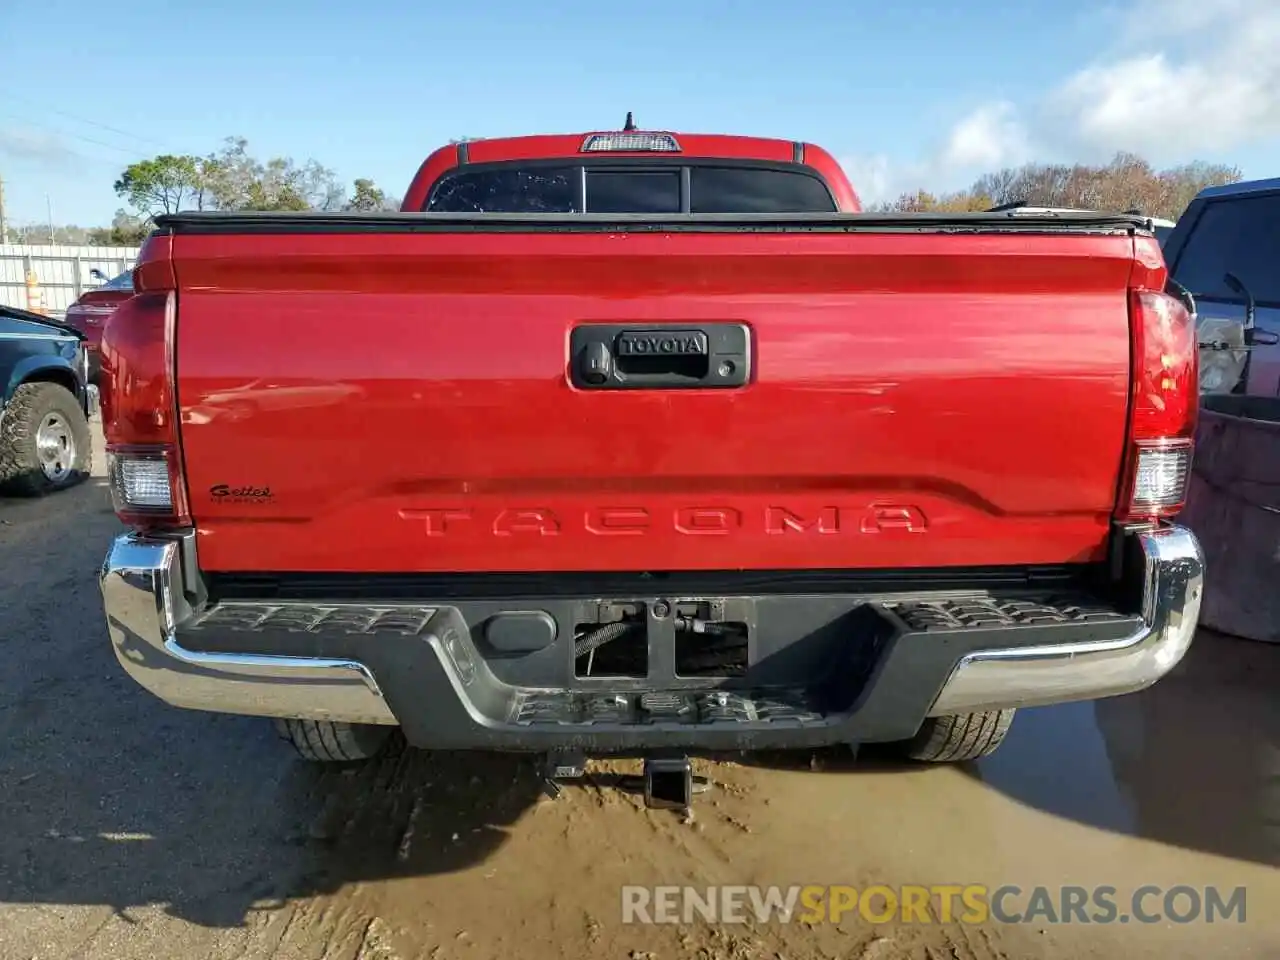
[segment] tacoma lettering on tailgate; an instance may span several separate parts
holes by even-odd
[[[772,505],[755,514],[731,507],[715,506],[680,507],[669,511],[653,511],[644,507],[596,507],[572,516],[572,525],[596,536],[641,536],[661,526],[687,536],[727,535],[752,528],[773,535],[802,534],[818,535],[848,533],[874,534],[895,531],[922,533],[929,527],[924,512],[916,505],[877,502],[860,507],[827,506],[807,511]],[[564,530],[569,516],[541,506],[482,511],[465,508],[408,508],[399,510],[401,519],[423,523],[426,536],[446,536],[466,530],[488,529],[494,536],[556,536]]]

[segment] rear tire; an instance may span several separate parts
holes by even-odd
[[[368,760],[374,758],[385,748],[395,728],[391,726],[294,719],[278,719],[274,721],[278,735],[290,743],[302,758],[311,762],[338,763]]]
[[[927,718],[915,737],[896,745],[907,758],[924,762],[957,762],[973,760],[990,755],[1001,745],[1012,723],[1016,710],[1009,709],[961,715],[951,715]]]
[[[77,485],[89,475],[92,465],[92,442],[86,415],[75,395],[62,385],[49,382],[33,382],[19,385],[5,410],[0,426],[0,492],[17,496],[35,497]]]

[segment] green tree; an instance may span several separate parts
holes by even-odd
[[[181,156],[167,154],[132,164],[125,169],[114,185],[115,192],[137,210],[148,216],[173,213],[183,209],[204,209],[209,192],[208,172],[202,159],[188,155]]]
[[[281,211],[334,210],[342,208],[345,199],[345,192],[332,171],[311,159],[300,165],[290,157],[273,157],[264,162],[250,154],[247,139],[233,136],[226,140],[222,149],[205,161],[210,173],[210,188],[216,207],[225,210],[260,210]]]
[[[130,214],[123,208],[116,212],[110,227],[93,228],[88,234],[87,240],[89,244],[101,246],[139,246],[148,235],[151,229],[150,219],[139,218]]]
[[[300,163],[287,155],[262,159],[251,153],[248,141],[242,137],[227,137],[219,150],[203,157],[163,155],[129,166],[115,183],[115,189],[144,219],[113,223],[111,234],[99,227],[94,237],[146,235],[151,217],[190,208],[235,211],[296,211],[393,210],[399,208],[399,200],[389,196],[369,178],[356,179],[350,196],[333,171],[312,158]]]
[[[371,212],[393,209],[393,205],[382,190],[371,180],[366,178],[357,178],[353,184],[353,192],[343,208],[350,211]]]

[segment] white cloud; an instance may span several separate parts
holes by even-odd
[[[894,199],[903,193],[922,188],[943,192],[960,189],[978,176],[993,169],[1025,162],[1032,156],[1025,131],[1018,120],[1015,106],[1007,101],[980,106],[956,123],[930,156],[922,160],[894,164],[886,154],[843,158],[842,165],[852,180],[864,207]]]
[[[912,181],[915,173],[912,168],[894,165],[887,155],[877,154],[840,158],[841,166],[853,184],[864,207],[894,199],[904,189],[908,188],[902,185]]]
[[[992,168],[1018,161],[1026,156],[1028,149],[1026,134],[1017,118],[1015,106],[1007,101],[979,107],[953,127],[937,162],[945,169]]]
[[[0,155],[15,160],[32,161],[47,165],[61,167],[75,167],[81,158],[79,153],[71,148],[57,136],[21,128],[0,129]]]
[[[1272,0],[1131,0],[1128,7],[1121,11],[1120,23],[1126,42],[1132,43],[1142,38],[1153,40],[1180,39],[1202,40],[1200,32],[1210,28],[1217,30],[1250,21],[1274,7]]]
[[[1114,62],[1091,64],[1066,80],[1046,103],[1046,113],[1053,119],[1061,118],[1083,147],[1095,150],[1130,149],[1156,158],[1179,157],[1207,149],[1217,152],[1280,135],[1280,60],[1274,53],[1280,46],[1280,4],[1272,0],[1209,0],[1193,5],[1183,0],[1148,0],[1137,7],[1143,18],[1155,18],[1163,48],[1144,50]]]
[[[849,172],[869,171],[873,176],[854,181],[867,205],[922,187],[939,192],[960,188],[980,173],[1032,160],[1102,160],[1121,150],[1139,153],[1158,164],[1176,163],[1280,137],[1280,0],[1135,0],[1106,26],[1118,42],[1054,86],[1045,97],[1024,103],[996,102],[982,105],[960,118],[928,157],[895,164],[886,156],[847,159]]]

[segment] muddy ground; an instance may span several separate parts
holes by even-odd
[[[320,770],[295,759],[265,721],[171,710],[132,684],[114,662],[101,616],[94,575],[117,524],[100,480],[41,502],[0,502],[0,958],[27,958],[464,958],[698,960],[841,958],[944,960],[1057,957],[1280,957],[1280,648],[1204,635],[1175,674],[1140,696],[1022,713],[1002,751],[977,766],[900,767],[870,758],[851,765],[843,753],[701,764],[714,783],[688,823],[607,786],[606,769],[554,802],[543,798],[535,764],[515,757],[434,755],[407,750],[360,769]],[[1141,885],[1248,888],[1245,923],[872,924],[852,913],[839,924],[627,925],[621,919],[622,884],[986,884],[1114,886],[1121,902]]]

